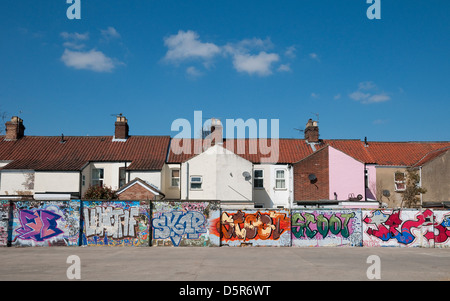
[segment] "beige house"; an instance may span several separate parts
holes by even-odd
[[[128,132],[128,120],[123,116],[117,116],[114,136],[26,136],[23,122],[20,118],[14,117],[6,123],[6,135],[0,138],[0,198],[23,197],[38,199],[61,199],[81,198],[89,187],[96,185],[108,186],[114,190],[118,189],[134,179],[139,178],[160,189],[162,182],[162,173],[170,140],[170,136],[130,136]]]

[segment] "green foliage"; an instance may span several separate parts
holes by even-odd
[[[402,203],[401,207],[405,206],[406,208],[410,208],[419,207],[420,203],[420,194],[424,194],[427,190],[424,188],[419,186],[420,184],[420,176],[416,170],[412,169],[407,169],[406,187],[403,193]]]
[[[90,186],[85,193],[83,197],[83,199],[102,200],[110,200],[117,199],[118,197],[115,191],[110,188],[111,187],[101,186],[96,185],[94,186]]]

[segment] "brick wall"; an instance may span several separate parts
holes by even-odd
[[[299,162],[294,164],[294,201],[305,201],[329,199],[329,159],[328,148],[323,148],[312,155]],[[313,173],[318,179],[312,184],[308,176]]]
[[[137,183],[133,185],[121,193],[118,198],[120,200],[154,200],[155,198],[155,194],[154,194],[150,191]]]

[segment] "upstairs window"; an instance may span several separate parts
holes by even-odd
[[[202,188],[202,176],[191,176],[190,179],[190,189],[193,190],[201,190]]]
[[[276,170],[275,181],[275,188],[278,189],[284,189],[286,188],[285,183],[285,170]]]
[[[180,181],[180,170],[178,169],[173,169],[175,170],[171,170],[171,187],[179,187]]]
[[[98,186],[102,187],[103,186],[104,176],[104,170],[103,168],[99,168],[99,169],[94,168],[92,171],[92,180],[91,182],[92,186]]]
[[[263,170],[254,170],[254,187],[257,188],[263,188],[264,173]]]
[[[117,187],[121,187],[125,185],[126,183],[126,171],[125,167],[120,167],[119,170],[119,186]]]
[[[395,190],[398,191],[404,191],[406,188],[406,174],[403,172],[395,172],[394,177]]]

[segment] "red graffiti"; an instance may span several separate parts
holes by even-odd
[[[270,239],[275,240],[279,239],[282,233],[290,227],[290,221],[287,214],[272,211],[263,213],[259,211],[251,214],[247,214],[239,210],[238,212],[231,214],[227,212],[223,212],[221,218],[215,221],[216,231],[221,234],[222,239],[227,240],[248,240],[257,239],[268,240]]]

